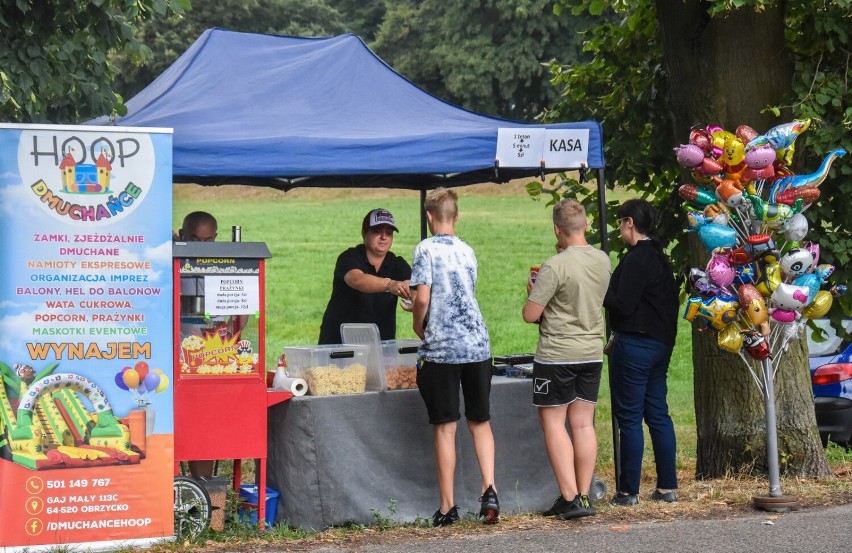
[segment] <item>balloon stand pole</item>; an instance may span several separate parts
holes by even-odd
[[[782,495],[779,463],[774,383],[774,371],[771,358],[762,359],[762,365],[764,385],[763,390],[767,431],[766,436],[768,473],[769,473],[769,491],[768,495],[753,496],[753,503],[756,508],[768,511],[785,512],[798,507],[798,497]]]

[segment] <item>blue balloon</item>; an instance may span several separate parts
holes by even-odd
[[[146,390],[150,392],[155,390],[159,386],[160,380],[160,375],[155,372],[151,371],[144,377],[143,384]]]
[[[698,231],[699,236],[707,251],[710,252],[716,248],[725,247],[733,248],[736,243],[736,231],[731,227],[715,224],[707,224],[700,227]]]
[[[794,285],[807,287],[809,291],[807,301],[806,299],[805,305],[809,305],[813,300],[820,288],[821,282],[818,276],[813,273],[806,273],[795,278],[793,282]]]
[[[123,377],[124,375],[123,371],[119,371],[115,376],[115,382],[118,387],[123,390],[128,391],[129,390],[128,386],[124,383]]]
[[[751,263],[736,267],[736,275],[733,281],[739,284],[754,284],[756,275],[754,267]]]

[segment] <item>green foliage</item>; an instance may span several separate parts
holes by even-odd
[[[817,124],[797,139],[795,165],[798,173],[812,173],[828,152],[840,146],[852,153],[852,111],[849,70],[852,57],[850,50],[849,31],[852,27],[852,1],[810,3],[806,0],[789,3],[789,21],[797,23],[787,27],[786,37],[795,65],[792,107],[797,118],[813,118]],[[852,229],[850,225],[852,218],[852,154],[835,161],[827,180],[820,185],[822,196],[806,213],[810,224],[808,238],[821,244],[820,262],[835,264],[836,270],[831,282],[852,283]],[[852,313],[852,298],[848,295],[839,299],[845,313]],[[833,313],[834,320],[842,316],[836,308]]]
[[[135,37],[150,50],[150,62],[147,58],[122,56],[115,60],[122,70],[117,79],[116,88],[129,98],[149,84],[166,69],[206,30],[214,27],[225,28],[232,31],[300,36],[328,36],[342,33],[345,29],[339,13],[324,0],[194,0],[192,11],[182,15],[160,16],[149,19],[137,32]]]
[[[826,457],[829,462],[833,465],[844,463],[852,462],[852,449],[841,446],[832,442],[829,442],[825,449]]]
[[[122,98],[116,94],[112,84],[119,70],[109,59],[110,54],[120,52],[129,57],[141,56],[146,49],[133,35],[135,27],[155,14],[183,13],[190,8],[190,0],[102,0],[95,2],[67,2],[59,0],[43,0],[38,2],[6,1],[0,9],[0,121],[74,123],[95,116],[123,111]]]
[[[392,499],[389,504],[388,509],[388,516],[383,515],[379,509],[374,508],[370,508],[370,511],[373,517],[376,527],[380,530],[386,530],[400,525],[399,523],[393,520],[393,516],[398,512],[398,500]]]
[[[618,186],[634,194],[654,198],[664,213],[662,235],[675,243],[672,253],[676,266],[686,267],[688,254],[682,222],[683,208],[675,190],[683,181],[671,148],[687,141],[688,136],[673,136],[671,92],[679,83],[670,83],[656,20],[655,3],[650,0],[621,0],[607,3],[591,0],[559,0],[559,10],[574,13],[597,13],[606,3],[618,22],[603,22],[588,30],[584,50],[589,61],[585,63],[551,63],[552,83],[561,90],[561,100],[541,114],[542,121],[566,121],[592,118],[602,122],[609,187]],[[812,118],[818,123],[796,141],[795,173],[812,173],[827,152],[841,146],[852,153],[852,107],[849,103],[850,50],[848,29],[852,28],[852,2],[812,2],[808,0],[792,0],[786,4],[786,42],[795,65],[795,78],[790,91],[790,106],[765,106],[773,114],[792,113],[794,118]],[[812,226],[807,238],[821,244],[822,262],[833,263],[838,267],[832,282],[852,281],[852,236],[849,225],[852,220],[852,156],[837,161],[822,186],[822,199],[806,213]],[[710,17],[723,17],[732,9],[760,9],[776,2],[769,0],[713,0],[701,2]],[[724,78],[748,78],[748,68],[743,66],[742,73]],[[703,127],[715,121],[695,121]],[[852,300],[844,298],[847,313]]]
[[[527,120],[557,98],[557,91],[548,85],[546,63],[557,57],[568,63],[580,57],[581,31],[590,21],[590,17],[553,17],[553,0],[421,0],[402,0],[388,4],[388,10],[376,40],[371,46],[382,58],[403,75],[436,96],[469,109],[493,115]]]
[[[333,7],[339,11],[348,31],[361,37],[368,42],[374,41],[387,11],[386,0],[332,0]]]

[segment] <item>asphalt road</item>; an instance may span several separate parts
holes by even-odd
[[[337,552],[347,550],[361,553],[472,552],[500,552],[529,553],[563,551],[569,552],[688,553],[718,552],[723,553],[753,553],[764,552],[817,553],[852,552],[852,504],[841,506],[800,510],[787,513],[769,513],[757,511],[728,519],[708,520],[682,520],[621,525],[591,524],[568,522],[560,529],[535,530],[447,537],[433,536],[427,541],[413,541],[383,545],[366,545],[354,548],[334,546],[311,548],[311,551]]]

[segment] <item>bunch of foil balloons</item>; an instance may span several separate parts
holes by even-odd
[[[805,212],[820,196],[820,186],[827,177],[832,164],[847,153],[842,147],[829,152],[814,173],[795,174],[790,170],[796,138],[810,127],[812,121],[805,119],[777,126],[762,134],[743,124],[732,133],[718,126],[692,129],[688,142],[675,148],[678,163],[690,170],[694,183],[680,185],[679,194],[686,202],[689,231],[697,234],[710,256],[706,267],[690,269],[688,284],[691,295],[686,304],[684,318],[717,333],[719,348],[739,355],[750,367],[749,358],[760,360],[782,356],[791,342],[801,337],[808,319],[823,317],[831,308],[834,298],[846,292],[846,285],[830,282],[834,266],[820,263],[820,245],[807,239],[809,227]]]

